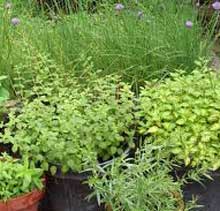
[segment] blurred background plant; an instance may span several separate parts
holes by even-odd
[[[122,75],[124,79],[139,85],[145,80],[149,80],[153,78],[161,78],[166,76],[177,68],[181,67],[189,72],[193,69],[195,60],[200,57],[210,58],[210,48],[212,44],[208,36],[204,36],[202,28],[200,23],[197,19],[197,12],[188,4],[182,2],[177,3],[171,0],[164,1],[158,0],[121,2],[121,6],[112,2],[103,1],[96,7],[100,8],[94,13],[88,13],[87,10],[80,10],[76,13],[71,13],[67,15],[61,11],[59,12],[50,12],[49,16],[42,10],[34,6],[34,2],[28,1],[27,5],[18,0],[13,2],[11,8],[6,8],[5,3],[1,6],[0,14],[2,21],[0,24],[0,40],[0,53],[1,57],[0,62],[0,73],[8,76],[8,86],[13,88],[14,78],[18,70],[16,67],[24,64],[27,57],[35,59],[35,53],[30,49],[33,49],[43,55],[47,55],[49,59],[54,60],[63,71],[70,71],[76,76],[80,76],[85,72],[78,64],[78,60],[83,56],[90,59],[90,61],[93,65],[94,70],[100,70],[96,76],[115,73]],[[26,77],[20,69],[19,75],[25,79]],[[186,24],[187,20],[191,22],[191,27]],[[84,5],[83,0],[79,3]]]

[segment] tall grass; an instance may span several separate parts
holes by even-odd
[[[96,13],[91,14],[86,11],[81,10],[76,13],[72,13],[68,15],[58,14],[53,14],[49,17],[42,14],[33,16],[33,13],[27,11],[20,16],[17,9],[13,8],[11,12],[1,10],[1,17],[4,21],[0,23],[0,56],[0,73],[13,76],[15,69],[14,67],[23,63],[27,53],[32,54],[32,50],[27,51],[29,47],[48,56],[65,69],[73,71],[79,76],[84,74],[83,66],[79,65],[84,58],[89,58],[93,66],[94,70],[101,70],[100,73],[104,75],[114,73],[122,75],[127,80],[139,82],[154,78],[160,78],[179,67],[191,71],[194,66],[194,61],[200,57],[207,57],[209,54],[209,46],[210,40],[204,39],[201,26],[197,18],[197,13],[189,4],[177,3],[173,0],[161,1],[163,0],[148,1],[139,1],[138,5],[135,1],[125,4],[125,9],[121,11],[115,11],[114,4],[106,4],[98,9]],[[21,20],[21,24],[15,27],[10,25],[10,18],[17,15]],[[193,21],[193,27],[190,29],[184,25],[187,20]],[[138,16],[139,11],[143,12],[143,15]]]

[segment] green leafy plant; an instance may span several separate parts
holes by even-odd
[[[1,135],[4,143],[13,143],[13,152],[18,151],[23,155],[27,154],[30,159],[35,163],[40,162],[43,169],[48,170],[50,164],[61,165],[64,172],[68,170],[80,171],[89,166],[89,163],[97,159],[105,160],[120,154],[128,148],[134,147],[133,139],[134,131],[133,125],[134,116],[132,112],[134,107],[133,96],[129,86],[116,78],[109,76],[102,79],[98,79],[91,81],[88,87],[83,89],[78,87],[60,87],[58,93],[49,95],[44,94],[31,101],[25,101],[20,115],[16,116],[13,112],[9,114],[10,121],[6,125],[5,133]],[[57,170],[54,165],[51,169],[53,173]]]
[[[219,142],[220,128],[220,107],[219,103],[220,99],[220,79],[218,75],[214,73],[209,69],[198,62],[199,66],[191,75],[184,75],[185,72],[180,71],[171,75],[172,77],[160,83],[148,82],[141,92],[138,116],[140,119],[139,131],[146,137],[146,141],[159,145],[165,146],[166,152],[178,161],[180,162],[184,161],[185,165],[188,166],[195,167],[196,166],[214,170],[220,167],[220,146]]]
[[[3,102],[9,98],[9,91],[8,93],[7,89],[4,88],[2,84],[2,81],[6,79],[8,77],[4,76],[0,76],[0,103]]]
[[[97,196],[99,203],[104,203],[114,211],[144,211],[142,210],[157,211],[161,210],[165,211],[184,210],[185,205],[182,200],[182,195],[180,187],[182,183],[178,182],[174,182],[172,178],[169,174],[170,168],[170,162],[163,159],[159,153],[155,153],[155,151],[162,151],[162,147],[156,147],[152,145],[148,145],[141,150],[137,152],[135,159],[130,159],[123,157],[116,159],[110,164],[103,167],[98,167],[94,172],[94,176],[89,179],[89,184],[94,189],[94,193],[90,197]]]
[[[21,162],[20,160],[13,159],[13,158],[5,154],[4,155],[0,157],[0,173],[1,171],[0,178],[0,201],[7,201],[7,200],[21,195],[32,191],[35,189],[41,189],[43,188],[42,179],[42,170],[38,168],[31,168],[28,161]]]

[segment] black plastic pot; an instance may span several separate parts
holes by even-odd
[[[86,197],[92,192],[88,185],[84,183],[87,179],[89,175],[88,173],[72,173],[70,172],[66,174],[62,174],[59,169],[55,176],[49,175],[47,176],[46,189],[46,193],[45,198],[41,205],[40,210],[43,211],[103,211],[104,209],[98,206],[96,198],[92,198],[89,202]]]
[[[197,204],[199,205],[203,205],[203,207],[195,209],[195,211],[220,211],[220,171],[216,172],[212,172],[211,174],[212,180],[206,179],[208,180],[203,181],[203,185],[200,184],[196,182],[190,183],[192,184],[187,184],[184,188],[184,197],[186,201],[191,200],[192,198],[192,196],[196,196],[197,200],[198,198]]]

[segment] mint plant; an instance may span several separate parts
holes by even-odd
[[[28,193],[36,189],[41,189],[43,188],[42,179],[42,170],[38,168],[31,168],[28,161],[21,162],[20,160],[16,160],[5,154],[4,155],[0,157],[0,173],[1,171],[0,178],[0,201],[6,201],[12,198],[14,198],[23,194]]]
[[[184,162],[186,166],[196,167],[196,166],[214,170],[220,167],[220,146],[219,142],[220,132],[220,79],[218,75],[212,72],[206,67],[198,67],[192,74],[186,75],[180,71],[171,75],[172,77],[160,83],[149,82],[142,90],[140,96],[139,112],[137,114],[140,121],[139,132],[146,137],[146,141],[159,145],[165,146],[167,153],[176,159],[180,163]]]
[[[46,94],[39,96],[31,101],[25,101],[20,115],[16,116],[13,112],[9,114],[9,121],[6,125],[5,133],[0,136],[4,143],[12,143],[14,152],[20,152],[21,155],[27,155],[35,164],[40,162],[42,169],[47,170],[51,165],[50,169],[54,174],[56,170],[55,165],[61,165],[63,171],[71,170],[77,172],[87,168],[90,164],[98,159],[105,160],[109,159],[114,156],[120,155],[125,149],[134,147],[133,139],[134,131],[133,121],[134,119],[133,110],[134,106],[133,99],[133,95],[128,85],[111,76],[102,79],[98,79],[91,81],[87,88],[83,89],[76,86],[71,88],[65,87],[58,88],[59,92],[48,95]]]

